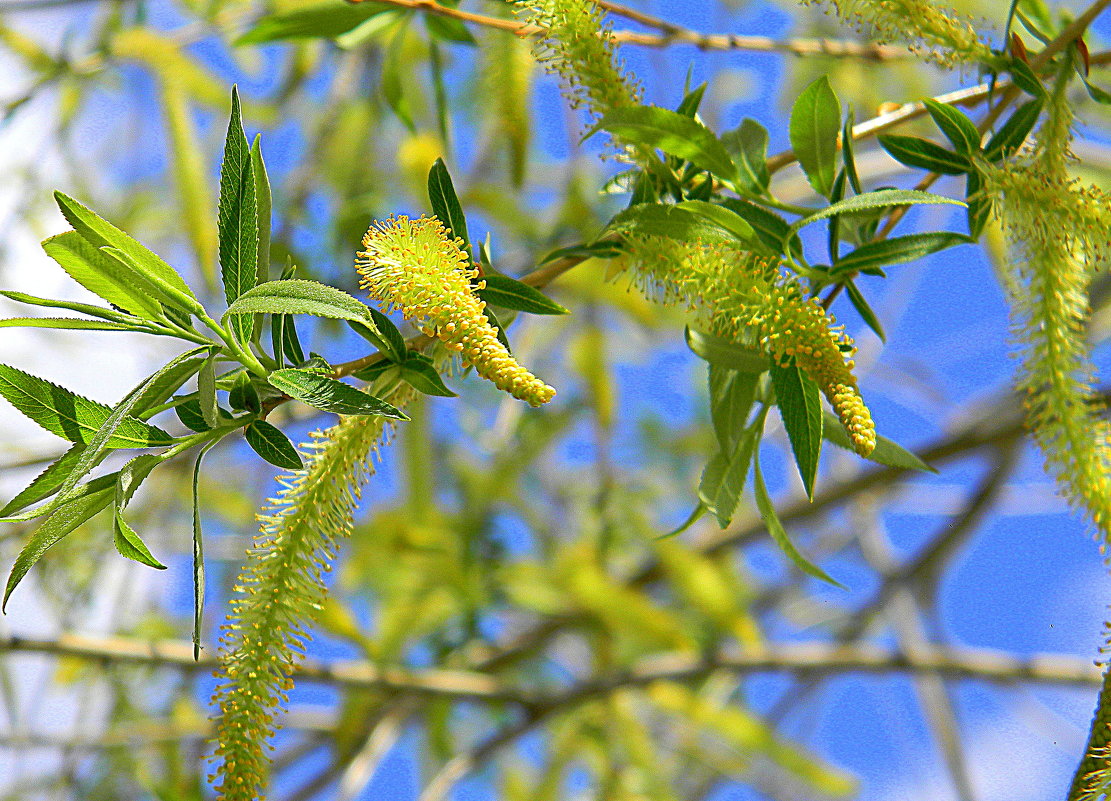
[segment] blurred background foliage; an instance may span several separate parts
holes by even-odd
[[[276,799],[433,798],[466,777],[456,798],[640,800],[898,796],[891,771],[942,772],[917,798],[953,798],[1038,797],[1038,782],[1016,785],[969,742],[986,720],[1046,728],[1060,745],[1041,780],[1059,783],[1079,753],[1094,691],[1041,689],[1056,684],[1088,686],[1103,592],[1092,590],[1079,616],[1059,616],[1076,637],[1061,641],[1002,639],[1019,657],[1056,644],[1062,668],[1040,674],[1004,661],[1002,678],[1031,685],[991,697],[955,690],[959,675],[889,664],[894,675],[863,690],[822,650],[808,668],[775,649],[804,641],[861,653],[946,653],[958,667],[992,655],[961,650],[941,599],[948,573],[991,521],[1022,514],[1049,533],[1013,551],[1036,574],[1048,551],[1074,559],[1046,584],[1099,575],[1098,555],[1037,470],[1010,394],[998,290],[982,303],[995,328],[960,329],[975,307],[915,306],[921,273],[877,291],[890,317],[936,316],[895,332],[892,358],[862,334],[863,387],[880,409],[881,431],[919,450],[942,474],[910,477],[827,449],[815,502],[808,504],[783,452],[764,454],[778,509],[803,550],[851,588],[843,593],[787,568],[746,500],[725,532],[707,518],[679,538],[657,539],[684,519],[712,444],[703,364],[682,347],[683,311],[651,304],[588,261],[548,288],[572,316],[515,321],[508,331],[516,354],[560,390],[553,408],[534,411],[469,377],[448,381],[461,398],[421,400],[373,480],[355,534],[344,546],[309,659],[351,669],[301,680],[276,743]],[[309,0],[0,0],[3,203],[0,207],[0,274],[6,286],[31,287],[44,262],[33,242],[61,229],[49,193],[61,187],[167,257],[215,295],[215,188],[231,83],[239,84],[248,134],[260,132],[274,190],[274,275],[290,258],[307,275],[357,293],[352,258],[371,219],[426,211],[425,175],[437,156],[449,163],[476,241],[489,232],[494,265],[519,276],[555,248],[591,239],[625,198],[598,193],[620,166],[605,158],[531,57],[528,44],[505,32],[386,4]],[[41,563],[2,627],[0,674],[0,798],[204,799],[210,682],[179,646],[189,632],[189,471],[175,462],[160,472],[131,509],[170,571],[160,576],[116,557],[104,522],[87,525]],[[885,104],[913,101],[978,81],[914,61],[626,46],[621,52],[656,104],[675,107],[688,73],[709,83],[701,116],[719,131],[753,115],[770,128],[772,152],[787,147],[784,113],[803,86],[824,73],[863,121]],[[238,444],[212,454],[202,479],[210,568],[208,643],[213,642],[260,503],[272,492],[273,471]],[[856,40],[834,17],[787,2],[636,3],[637,7],[703,31]],[[40,357],[60,376],[83,360],[157,359],[104,339],[40,332],[3,349]],[[1108,188],[1107,108],[1085,104],[1077,147],[1086,177]],[[12,439],[0,479],[12,492],[60,447]],[[360,342],[338,325],[305,329],[305,344],[334,362],[362,354]],[[909,176],[870,143],[861,144],[857,163],[872,184],[907,182]],[[1001,252],[995,232],[981,255],[939,261],[940,269],[967,268],[983,286]],[[764,671],[716,664],[731,649],[762,649],[787,661]],[[952,0],[998,38],[1006,3]],[[1097,283],[1091,334],[1101,361],[1109,323],[1105,287]],[[110,401],[128,382],[103,376],[85,381],[88,394]],[[299,434],[326,423],[285,408],[274,421]],[[5,526],[0,551],[9,565],[28,529]],[[485,0],[463,8],[509,21],[509,4]],[[1039,604],[1039,584],[1009,596],[1020,609]],[[805,187],[801,172],[786,170],[778,185]],[[899,130],[931,137],[934,129],[919,120]],[[615,17],[620,30],[653,30]],[[1007,581],[988,569],[982,587]],[[765,440],[786,446],[781,429]]]

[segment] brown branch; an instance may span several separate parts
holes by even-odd
[[[600,6],[613,13],[661,31],[657,34],[623,30],[610,34],[616,43],[658,48],[664,48],[676,45],[691,45],[701,50],[726,51],[778,52],[802,56],[822,55],[834,57],[857,58],[881,62],[913,56],[906,48],[862,42],[810,38],[778,40],[767,37],[729,34],[706,34],[691,30],[614,3],[600,2]],[[434,0],[376,0],[398,8],[420,11],[514,34],[522,38],[543,33],[545,28],[508,19],[469,12],[440,4]],[[367,0],[346,0],[353,4]]]

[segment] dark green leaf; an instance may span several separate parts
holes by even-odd
[[[357,333],[372,344],[386,356],[390,361],[399,362],[404,360],[407,347],[404,338],[398,329],[388,317],[377,310],[370,309],[376,325],[375,331],[360,322],[348,321],[348,325]]]
[[[738,181],[741,188],[758,195],[765,193],[770,181],[767,165],[768,131],[755,120],[745,118],[739,127],[722,135],[721,140],[737,167],[739,176]]]
[[[721,201],[721,204],[740,216],[751,225],[756,235],[770,255],[777,256],[783,254],[783,242],[790,233],[790,224],[776,213],[748,201],[729,198]],[[798,254],[802,252],[801,240],[796,235],[791,237],[792,252]]]
[[[430,395],[448,397],[455,397],[456,393],[447,388],[436,369],[430,363],[418,358],[410,358],[401,365],[401,377],[420,392]]]
[[[728,151],[712,132],[696,120],[673,111],[653,106],[633,106],[614,110],[604,116],[596,127],[605,130],[626,141],[659,149],[668,154],[686,160],[728,182],[738,181],[737,169]]]
[[[1004,125],[1000,127],[990,139],[984,149],[984,157],[989,161],[996,161],[1007,157],[1020,148],[1026,140],[1038,119],[1044,104],[1041,98],[1028,101],[1020,106],[1013,112]]]
[[[198,400],[201,414],[205,423],[210,429],[218,425],[219,417],[217,404],[215,366],[215,353],[204,362],[198,373]]]
[[[482,279],[486,284],[485,288],[477,291],[478,296],[488,303],[504,308],[535,314],[551,315],[556,314],[570,314],[569,310],[552,300],[536,289],[508,276],[496,274],[486,274]]]
[[[855,163],[853,129],[855,122],[855,112],[850,108],[843,125],[841,137],[841,146],[844,168],[850,184],[856,194],[863,194],[862,186]]]
[[[880,464],[901,469],[937,473],[935,469],[929,466],[918,457],[886,437],[877,436],[877,444],[872,453],[866,458]],[[824,411],[825,423],[822,435],[831,443],[846,450],[853,450],[851,443],[835,414],[828,410]]]
[[[232,409],[258,413],[261,409],[259,395],[247,370],[237,374],[234,384],[229,393],[228,401]]]
[[[284,469],[297,470],[303,468],[303,462],[295,447],[282,431],[266,421],[258,420],[248,425],[244,430],[244,437],[248,444],[261,458],[274,465]]]
[[[990,216],[992,204],[990,199],[982,194],[981,180],[978,172],[974,170],[969,173],[966,180],[966,194],[968,201],[967,218],[970,234],[975,239],[979,238]]]
[[[555,250],[545,256],[539,263],[543,265],[564,258],[582,259],[597,258],[612,258],[621,254],[621,249],[612,242],[596,242],[592,243],[585,243],[569,246]]]
[[[27,486],[0,510],[0,517],[5,517],[18,512],[30,505],[55,493],[75,466],[84,447],[80,444],[76,444],[52,463]]]
[[[205,572],[202,523],[200,511],[198,485],[202,458],[218,443],[214,441],[202,447],[193,466],[191,487],[192,493],[193,547],[193,580],[194,602],[193,651],[195,661],[199,658],[205,594]]]
[[[129,266],[159,288],[162,294],[173,299],[173,304],[184,311],[194,313],[203,311],[203,307],[181,277],[165,261],[128,235],[113,226],[80,203],[58,191],[53,194],[63,214],[71,225],[90,245],[100,249],[110,248],[123,255],[125,265]]]
[[[611,220],[604,233],[618,233],[624,235],[662,236],[683,241],[696,241],[730,243],[738,241],[733,234],[710,219],[685,208],[672,205],[646,203],[630,207],[620,212]]]
[[[219,251],[222,278],[226,301],[230,305],[241,295],[255,286],[258,276],[259,227],[255,177],[253,172],[251,152],[243,129],[237,88],[233,86],[230,115],[220,176],[220,193],[218,209]],[[253,326],[253,320],[245,316],[231,317],[232,328],[240,342],[249,341]]]
[[[309,371],[293,368],[274,371],[268,378],[271,385],[289,396],[321,410],[346,415],[380,415],[403,420],[409,419],[405,414],[388,403],[341,382]]]
[[[841,125],[840,103],[826,76],[822,76],[805,88],[794,104],[790,115],[789,136],[795,154],[811,185],[820,195],[828,197],[832,189],[836,170],[837,152],[837,138]]]
[[[386,359],[381,359],[351,374],[356,378],[371,383],[378,379],[383,373],[398,366]]]
[[[1031,96],[1044,100],[1047,96],[1047,92],[1041,81],[1028,64],[1019,59],[1013,59],[1010,68],[1014,84]]]
[[[511,353],[512,351],[507,335],[505,331],[505,327],[499,319],[498,315],[488,306],[484,309],[484,313],[490,324],[495,328],[499,342]]]
[[[747,373],[760,373],[770,369],[771,362],[767,355],[759,349],[744,346],[714,335],[698,331],[687,326],[685,330],[685,338],[689,348],[701,358],[714,365]]]
[[[425,23],[430,33],[437,39],[461,44],[476,45],[477,43],[467,26],[460,20],[428,13],[424,15]]]
[[[444,224],[451,236],[461,239],[468,256],[472,253],[466,221],[464,214],[449,173],[442,159],[437,158],[429,172],[427,186],[428,194],[433,214]]]
[[[897,135],[878,135],[878,142],[896,161],[908,166],[923,169],[942,174],[953,175],[963,174],[972,169],[972,164],[968,157],[948,150],[928,140],[916,137]]]
[[[201,433],[212,429],[205,420],[201,410],[200,402],[196,397],[177,405],[174,409],[175,413],[180,421],[188,428],[193,431]]]
[[[1102,105],[1111,105],[1111,93],[1093,84],[1085,78],[1083,83],[1090,98]]]
[[[908,235],[866,243],[840,259],[831,272],[833,277],[855,271],[863,271],[873,268],[913,261],[956,245],[973,243],[975,240],[965,235],[953,232],[932,232]]]
[[[71,442],[90,443],[111,416],[111,409],[105,405],[83,397],[45,380],[6,365],[0,365],[0,393],[18,410],[46,430]],[[169,445],[172,440],[169,434],[154,426],[129,416],[120,419],[114,431],[104,443],[104,448],[142,448]]]
[[[829,576],[826,572],[806,559],[791,542],[777,515],[764,483],[757,453],[754,459],[754,492],[758,510],[772,538],[794,565],[805,573],[842,589],[847,589],[846,587]]]
[[[38,561],[49,548],[74,530],[80,525],[107,507],[113,497],[112,485],[107,485],[95,492],[81,496],[59,506],[36,530],[17,556],[6,584],[3,602],[0,608],[6,611],[6,605],[13,591],[33,565]]]
[[[864,321],[877,335],[881,341],[886,341],[885,332],[877,316],[853,281],[849,279],[844,284],[851,302]]]
[[[387,4],[374,2],[348,3],[337,0],[328,0],[319,3],[298,7],[290,11],[263,16],[250,30],[235,41],[235,45],[260,44],[273,41],[304,38],[334,38],[357,27],[371,17],[391,9]]]
[[[974,122],[961,111],[954,106],[931,99],[927,99],[923,101],[932,119],[946,137],[953,145],[957,152],[966,155],[971,155],[979,150],[981,136]]]
[[[821,449],[823,421],[820,388],[797,365],[781,366],[773,363],[770,372],[776,395],[777,403],[808,498],[813,499],[813,491]]]
[[[404,21],[388,44],[384,57],[381,62],[381,79],[379,83],[380,92],[388,107],[409,131],[415,133],[416,129],[412,116],[410,98],[406,93],[402,74],[408,79],[412,73],[401,65],[409,63],[403,50],[406,27]]]

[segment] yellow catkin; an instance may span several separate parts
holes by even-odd
[[[910,51],[943,67],[951,67],[958,63],[967,64],[996,64],[999,59],[987,43],[980,40],[974,21],[953,10],[927,0],[826,0],[825,4],[831,7],[842,19],[870,35],[876,42],[885,43],[901,42],[907,44]],[[801,0],[806,5],[816,4],[819,0]]]
[[[363,485],[373,469],[371,459],[392,429],[389,419],[378,416],[347,416],[327,432],[314,432],[309,443],[301,447],[307,466],[277,479],[281,489],[259,517],[261,527],[234,588],[236,595],[221,638],[220,665],[214,700],[220,710],[214,756],[216,789],[222,801],[262,801],[269,771],[270,740],[276,729],[275,717],[293,684],[290,677],[309,637],[307,627],[323,604],[326,591],[323,581],[341,541],[350,533],[353,514]],[[394,405],[403,406],[413,395],[406,385],[389,398]]]
[[[639,286],[663,301],[678,300],[705,314],[713,333],[735,341],[760,345],[780,364],[791,359],[820,386],[846,431],[856,452],[866,457],[875,448],[875,426],[857,388],[851,356],[855,349],[844,331],[816,300],[806,300],[798,283],[780,272],[774,262],[725,244],[690,243],[659,237],[628,237],[626,243]]]
[[[475,368],[479,375],[493,382],[497,387],[535,407],[547,402],[555,395],[555,390],[520,365],[497,338],[497,331],[484,313],[485,303],[473,291],[485,287],[481,280],[472,290],[472,281],[478,274],[458,239],[452,239],[438,218],[421,218],[414,220],[400,215],[372,225],[363,239],[363,249],[355,260],[362,286],[374,299],[392,309],[398,309],[428,335],[438,338]]]

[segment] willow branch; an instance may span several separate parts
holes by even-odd
[[[838,40],[808,38],[779,40],[761,36],[701,33],[614,3],[600,2],[600,6],[613,13],[661,31],[657,34],[624,30],[613,32],[612,39],[617,43],[656,48],[664,48],[676,45],[690,45],[704,51],[728,51],[775,52],[803,56],[819,55],[852,58],[883,62],[913,56],[903,47]],[[543,28],[509,19],[475,13],[443,5],[433,0],[376,0],[383,4],[454,19],[467,23],[511,33],[523,38],[543,33]],[[367,0],[346,0],[353,4]]]

